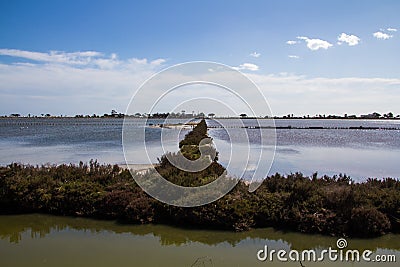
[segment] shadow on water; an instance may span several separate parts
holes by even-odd
[[[98,234],[106,232],[117,234],[129,234],[133,236],[152,236],[157,238],[161,246],[181,246],[195,242],[210,246],[225,244],[235,247],[243,241],[247,240],[255,243],[266,244],[281,243],[293,249],[300,250],[316,248],[321,248],[334,247],[338,238],[318,235],[313,235],[290,232],[277,231],[271,228],[255,229],[244,232],[236,232],[204,230],[184,229],[162,225],[133,225],[121,224],[114,221],[108,221],[83,218],[63,217],[39,214],[30,214],[26,215],[4,215],[0,216],[0,239],[8,241],[10,243],[19,243],[29,233],[31,239],[37,239],[44,238],[53,233],[73,230],[87,233]],[[389,234],[381,237],[368,239],[347,239],[352,248],[362,250],[369,249],[375,251],[378,249],[400,250],[400,235]]]

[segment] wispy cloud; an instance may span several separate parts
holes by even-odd
[[[94,58],[103,56],[103,54],[95,51],[91,51],[75,52],[70,53],[59,51],[51,51],[47,53],[39,52],[35,52],[22,50],[12,49],[0,49],[0,55],[6,56],[17,57],[35,61],[47,62],[80,65],[85,65],[89,63]]]
[[[0,114],[8,114],[12,112],[25,114],[30,113],[38,114],[43,113],[75,115],[79,113],[88,114],[95,112],[108,112],[112,109],[124,112],[135,90],[147,79],[159,71],[161,64],[165,64],[164,60],[132,59],[119,59],[116,54],[107,56],[101,54],[95,58],[119,62],[118,65],[105,68],[90,64],[85,65],[67,64],[49,61],[42,61],[47,63],[35,63],[18,60],[11,63],[0,63]],[[267,98],[274,114],[280,115],[288,113],[288,106],[293,114],[314,114],[323,112],[327,114],[339,114],[344,110],[348,113],[361,114],[371,112],[370,107],[379,112],[397,112],[400,96],[396,90],[400,85],[400,79],[346,77],[348,78],[311,78],[290,74],[274,75],[262,73],[257,65],[250,63],[243,63],[237,69],[251,71],[245,74],[254,81]],[[149,102],[158,97],[157,92],[149,92]],[[263,115],[266,106],[254,107],[259,110],[257,114]],[[146,112],[143,107],[137,106],[137,112]],[[208,75],[221,75],[210,70]],[[218,114],[219,110],[212,110]]]
[[[393,32],[397,32],[397,29],[395,28],[387,28],[387,31]]]
[[[373,33],[373,36],[378,39],[385,40],[389,39],[393,37],[393,35],[390,35],[381,31],[380,31]]]
[[[289,58],[298,59],[299,59],[299,56],[295,55],[288,55]]]
[[[400,96],[394,88],[400,87],[400,79],[394,78],[372,78],[356,77],[334,78],[310,78],[303,76],[290,74],[284,75],[267,75],[251,73],[247,75],[254,81],[264,94],[268,100],[274,114],[281,115],[286,114],[289,108],[294,114],[314,114],[323,112],[327,114],[339,114],[343,113],[364,114],[370,113],[372,107],[379,112],[385,112],[389,111],[398,112],[398,101],[400,101]]]
[[[93,51],[77,52],[68,53],[59,51],[45,53],[12,49],[0,49],[0,56],[7,56],[12,57],[9,64],[0,63],[0,114],[7,114],[7,110],[15,110],[19,112],[33,113],[50,112],[54,114],[67,114],[99,112],[107,112],[113,108],[123,112],[126,107],[127,103],[134,92],[143,82],[158,71],[166,61],[162,59],[157,59],[150,61],[146,59],[138,59],[134,58],[122,60],[114,53],[106,57],[103,53]]]
[[[261,54],[257,52],[254,52],[250,54],[251,57],[258,58],[262,55]]]
[[[350,46],[354,46],[359,44],[360,40],[360,38],[358,36],[354,35],[350,35],[345,33],[341,33],[338,37],[338,44],[341,45],[342,43],[346,43]]]
[[[259,70],[259,66],[255,64],[251,63],[244,63],[242,64],[237,67],[235,67],[235,69],[240,70],[259,71],[257,70]]]
[[[333,46],[332,44],[327,41],[319,39],[311,39],[307,37],[303,36],[298,36],[297,39],[302,40],[304,40],[306,43],[308,48],[311,50],[315,51],[321,49],[325,49],[325,50]]]
[[[297,43],[297,41],[291,40],[290,40],[286,42],[286,44],[291,45],[293,45]]]
[[[157,59],[148,63],[146,59],[137,59],[135,58],[124,61],[119,60],[117,54],[113,53],[109,56],[104,55],[104,53],[93,51],[66,52],[62,51],[39,52],[11,49],[0,49],[0,56],[7,56],[26,59],[31,61],[35,64],[46,63],[58,64],[73,65],[78,65],[84,67],[92,67],[104,69],[110,69],[118,67],[128,67],[135,64],[148,64],[158,66],[166,62],[164,59]]]

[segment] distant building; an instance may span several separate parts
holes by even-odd
[[[365,115],[361,115],[360,117],[366,119],[377,119],[381,117],[382,116],[378,113],[374,112],[375,113]]]

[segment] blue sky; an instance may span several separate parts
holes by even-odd
[[[249,75],[266,95],[274,112],[278,115],[289,113],[303,114],[326,113],[363,113],[371,111],[400,113],[397,107],[399,94],[400,44],[400,1],[134,1],[0,1],[0,82],[0,114],[19,113],[50,113],[54,114],[103,113],[115,108],[123,111],[136,88],[151,75],[164,68],[179,63],[196,60],[215,61],[237,68]],[[325,106],[307,105],[317,101],[327,101]],[[338,98],[328,102],[335,94]]]

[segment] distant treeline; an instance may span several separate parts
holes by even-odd
[[[94,118],[122,118],[126,117],[135,118],[160,119],[172,118],[185,119],[203,118],[214,119],[236,118],[247,119],[375,119],[400,119],[400,115],[395,115],[394,113],[390,112],[383,114],[376,112],[368,114],[362,114],[358,116],[353,114],[335,115],[337,114],[327,114],[303,115],[301,116],[293,114],[289,114],[281,116],[249,116],[244,113],[231,116],[219,116],[213,113],[206,114],[202,112],[196,113],[185,113],[185,111],[174,113],[175,112],[167,113],[155,113],[149,114],[145,113],[125,114],[112,110],[110,114],[106,113],[102,115],[94,114],[78,114],[74,116],[53,115],[48,113],[47,114],[35,115],[28,114],[25,116],[18,113],[13,113],[9,115],[0,116],[0,118],[5,118],[9,117],[16,118],[20,117],[23,118]]]
[[[101,165],[93,160],[89,164],[48,166],[26,166],[14,163],[0,169],[0,214],[37,212],[61,215],[81,216],[105,219],[113,219],[130,223],[159,223],[177,225],[184,227],[207,228],[243,231],[251,228],[272,227],[310,233],[318,233],[339,236],[356,236],[365,237],[381,235],[389,232],[400,233],[400,181],[390,178],[381,180],[371,179],[361,183],[355,183],[346,175],[317,177],[317,174],[307,177],[299,173],[284,176],[276,174],[266,178],[255,192],[250,193],[245,182],[241,181],[226,195],[215,202],[198,207],[190,208],[171,206],[158,201],[148,195],[136,184],[129,171],[116,165]],[[167,179],[173,183],[184,186],[196,186],[206,184],[212,181],[225,171],[215,157],[210,166],[201,172],[194,173],[184,172],[171,165],[164,154],[157,169]],[[207,126],[203,120],[180,144],[181,153],[189,159],[197,159],[200,155],[198,142],[206,136]]]

